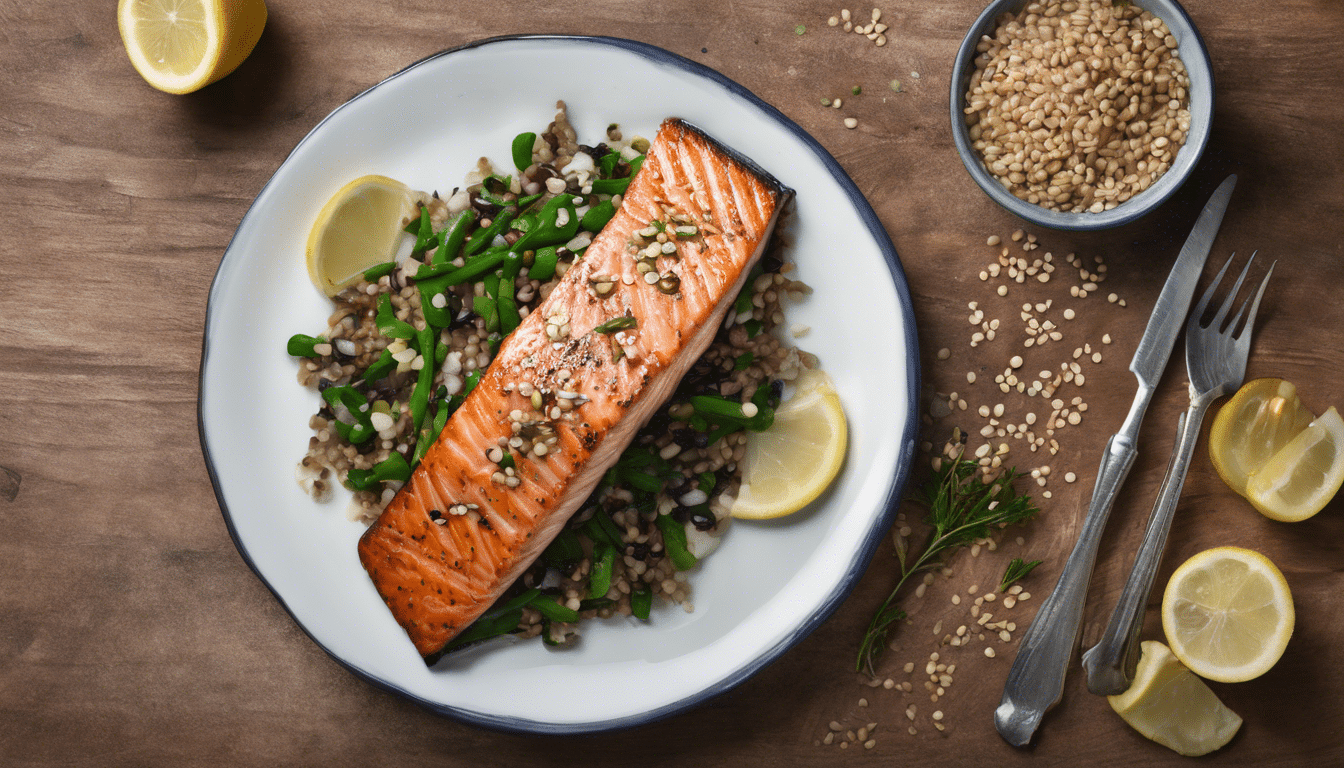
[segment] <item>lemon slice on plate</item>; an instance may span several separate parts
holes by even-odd
[[[749,433],[742,469],[742,486],[731,510],[732,517],[743,519],[765,519],[781,517],[800,510],[819,496],[836,477],[843,463],[847,447],[847,422],[837,393],[829,376],[820,371],[807,371],[796,380],[794,394],[775,411],[773,424],[766,431]]]
[[[1171,650],[1190,670],[1205,678],[1222,682],[1242,682],[1259,676],[1270,669],[1282,655],[1293,632],[1295,616],[1290,589],[1280,570],[1260,553],[1237,547],[1219,547],[1196,554],[1175,570],[1166,588],[1161,605],[1162,623]]]
[[[1210,753],[1226,745],[1240,728],[1243,719],[1225,706],[1207,684],[1182,664],[1162,642],[1144,641],[1141,645],[1141,656],[1133,683],[1125,693],[1107,697],[1111,706],[1128,724],[1147,738],[1186,756],[1197,756]]]
[[[406,223],[416,214],[416,205],[421,195],[399,181],[378,175],[367,175],[351,181],[334,194],[321,210],[309,234],[306,252],[308,271],[312,282],[329,297],[360,279],[365,270],[394,258]]]
[[[265,0],[120,0],[118,7],[118,24],[123,43],[133,65],[150,85],[167,93],[182,94],[192,92],[218,80],[233,71],[250,54],[261,35],[267,19]]]
[[[1219,410],[1210,429],[1209,440],[1211,460],[1216,470],[1229,487],[1243,495],[1251,476],[1310,423],[1314,417],[1302,404],[1292,383],[1278,378],[1260,378],[1247,383]]]
[[[1332,405],[1322,416],[1313,421],[1272,457],[1250,478],[1245,495],[1261,513],[1272,519],[1287,522],[1299,522],[1316,514],[1336,495],[1344,481],[1344,422]]]

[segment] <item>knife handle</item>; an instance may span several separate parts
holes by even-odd
[[[1083,528],[1053,591],[1040,607],[1031,625],[1022,637],[1017,655],[1007,677],[1001,703],[995,713],[996,727],[1004,739],[1015,746],[1026,746],[1046,712],[1061,700],[1067,669],[1080,638],[1084,604],[1101,537],[1119,489],[1133,465],[1137,450],[1127,429],[1108,440]]]

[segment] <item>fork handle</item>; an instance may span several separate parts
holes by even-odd
[[[1101,537],[1117,493],[1134,462],[1136,451],[1131,431],[1137,431],[1137,419],[1131,417],[1125,429],[1110,438],[1104,451],[1088,512],[1078,539],[1051,594],[1041,605],[1032,623],[1021,639],[1018,652],[1007,678],[1001,703],[995,712],[995,725],[1003,738],[1015,746],[1025,746],[1030,740],[1044,714],[1062,699],[1065,676],[1080,634],[1084,604]],[[1144,389],[1134,404],[1140,416],[1152,391]]]
[[[1194,401],[1178,420],[1178,438],[1130,576],[1099,643],[1084,653],[1082,658],[1089,691],[1099,695],[1117,695],[1127,690],[1133,681],[1141,652],[1140,637],[1149,596],[1162,559],[1177,504],[1180,497],[1204,416],[1211,400]]]

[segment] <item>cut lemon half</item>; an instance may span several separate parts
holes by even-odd
[[[1260,553],[1237,547],[1219,547],[1196,554],[1176,569],[1166,587],[1161,607],[1163,627],[1171,650],[1190,670],[1205,678],[1222,682],[1242,682],[1259,676],[1270,669],[1282,655],[1293,632],[1295,615],[1289,586],[1278,568]]]
[[[233,71],[250,54],[261,35],[267,19],[265,0],[120,0],[118,7],[118,25],[123,42],[132,64],[150,85],[167,93],[182,94],[192,92],[218,80]]]
[[[1262,378],[1246,383],[1219,410],[1210,429],[1209,446],[1212,463],[1227,485],[1244,497],[1251,475],[1258,471],[1313,420],[1313,414],[1303,406],[1292,383],[1278,378]]]
[[[1165,644],[1155,641],[1144,641],[1141,645],[1141,656],[1133,683],[1125,693],[1107,697],[1111,707],[1132,727],[1147,738],[1186,756],[1197,756],[1210,753],[1226,745],[1240,728],[1243,719],[1225,706],[1207,684],[1182,664]]]
[[[378,175],[368,175],[353,180],[334,194],[321,210],[309,234],[306,253],[308,271],[311,281],[329,297],[360,279],[365,270],[394,258],[406,224],[416,213],[416,204],[421,196],[399,181]]]
[[[819,496],[836,477],[843,463],[847,447],[847,423],[840,400],[828,375],[820,371],[808,371],[797,378],[795,393],[775,411],[773,424],[766,431],[749,433],[742,468],[742,485],[731,510],[732,517],[744,519],[765,519],[781,517],[800,510]]]
[[[1344,481],[1344,422],[1333,406],[1300,432],[1252,475],[1246,489],[1246,496],[1261,513],[1272,519],[1287,522],[1298,522],[1314,516],[1336,495]]]

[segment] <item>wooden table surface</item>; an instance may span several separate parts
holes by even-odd
[[[1034,597],[1001,614],[1024,629],[1052,585],[1077,533],[1104,439],[1118,428],[1135,388],[1126,366],[1167,271],[1203,200],[1229,171],[1241,176],[1211,261],[1254,250],[1279,263],[1261,314],[1248,375],[1289,378],[1316,412],[1340,401],[1344,367],[1344,107],[1343,8],[1334,0],[1284,0],[1273,5],[1186,0],[1209,46],[1218,82],[1213,138],[1193,179],[1159,211],[1121,230],[1089,235],[1040,231],[1037,252],[1105,259],[1107,281],[1086,301],[1068,295],[1078,273],[1063,267],[1050,283],[1015,284],[1005,299],[977,274],[996,257],[985,239],[1022,226],[975,187],[955,154],[945,116],[951,58],[981,4],[972,0],[885,5],[886,47],[826,26],[839,4],[745,2],[588,3],[561,11],[538,4],[271,0],[269,24],[256,50],[235,74],[189,97],[149,89],[126,60],[109,1],[61,3],[3,3],[0,242],[0,524],[0,763],[7,765],[454,765],[555,764],[656,765],[969,764],[972,759],[1043,765],[1177,764],[1181,759],[1128,729],[1075,673],[1031,750],[1007,747],[990,722],[1017,640],[992,659],[973,649],[943,649],[957,680],[935,706],[921,687],[923,662],[937,647],[932,627],[968,623],[967,603],[952,605],[952,592],[993,586],[1010,556],[1045,560],[1025,582]],[[328,113],[355,94],[426,55],[488,36],[535,32],[617,35],[659,45],[724,72],[799,122],[839,160],[876,209],[902,258],[916,311],[927,405],[956,392],[971,408],[926,424],[925,438],[940,444],[954,425],[978,434],[978,406],[1005,403],[1008,420],[1048,406],[999,394],[992,381],[1013,353],[1027,356],[1026,372],[1065,361],[1085,341],[1104,354],[1100,364],[1085,359],[1084,420],[1059,432],[1060,453],[1047,459],[1013,443],[1017,466],[1053,465],[1039,520],[1006,536],[997,551],[963,552],[912,607],[882,676],[915,683],[915,693],[868,687],[850,669],[859,631],[894,580],[892,548],[886,543],[851,596],[825,625],[745,684],[692,711],[628,731],[578,738],[537,738],[479,730],[429,713],[346,672],[303,634],[235,551],[217,506],[197,438],[197,377],[208,289],[224,249],[249,204],[296,143]],[[1266,521],[1217,479],[1200,442],[1158,583],[1192,553],[1225,543],[1260,549],[1284,570],[1297,602],[1297,631],[1280,663],[1260,680],[1212,687],[1246,722],[1216,764],[1296,765],[1344,763],[1344,610],[1344,504],[1338,499],[1314,519],[1294,526]],[[1137,463],[1113,516],[1093,583],[1084,634],[1095,639],[1121,587],[1185,406],[1184,374],[1177,355],[1148,414]],[[1061,343],[1024,352],[1020,303],[1051,300],[1056,324],[1065,306],[1077,308]],[[833,719],[850,728],[877,721],[875,748],[820,744]],[[997,341],[970,347],[969,301],[1003,323]],[[859,82],[866,89],[837,112],[818,103]],[[1162,637],[1153,601],[1144,637]],[[933,729],[933,709],[944,712],[945,732]]]

